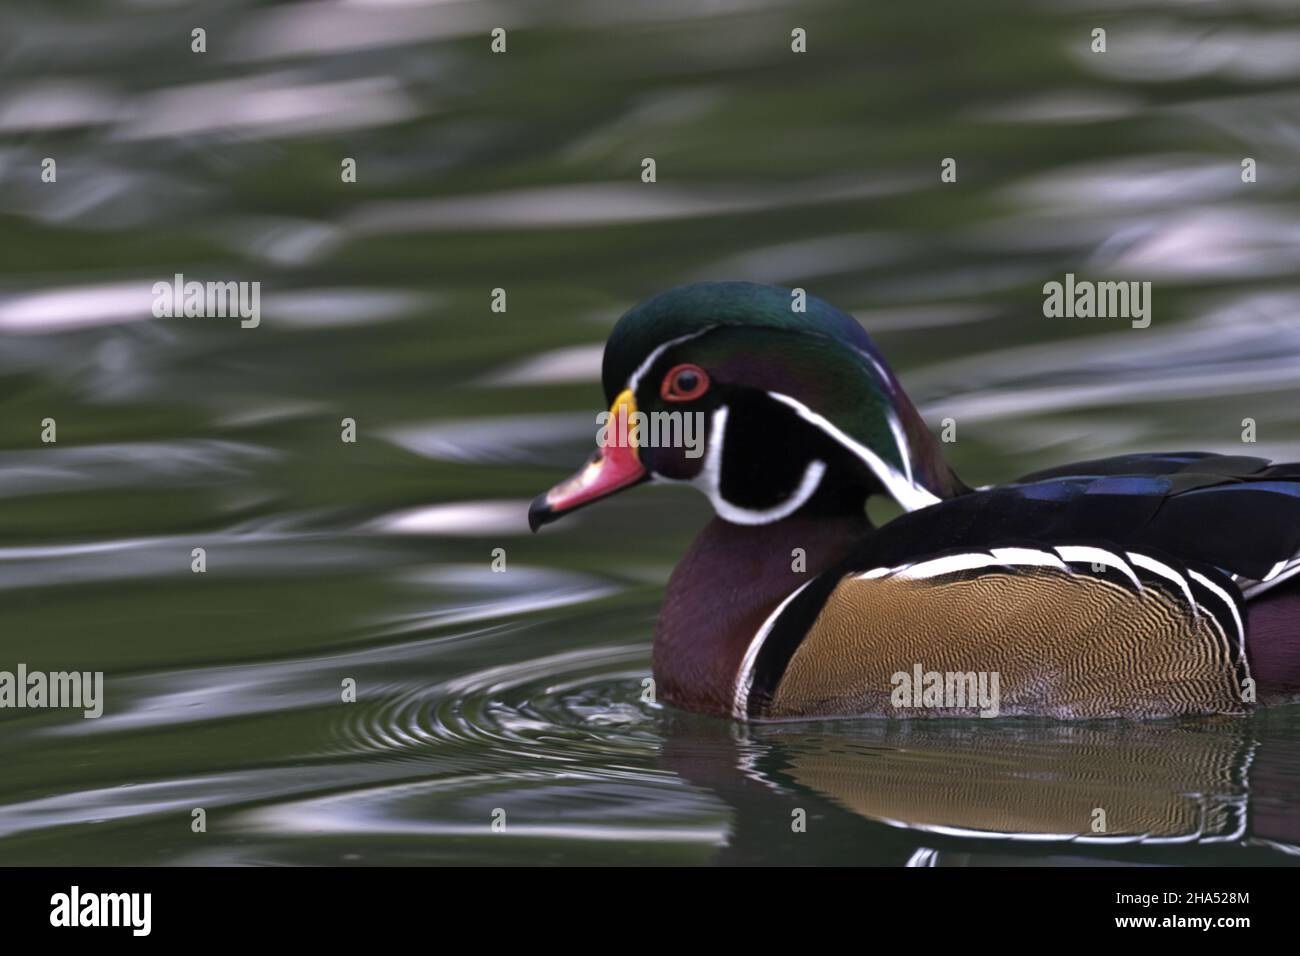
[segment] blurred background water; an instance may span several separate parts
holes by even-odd
[[[296,2],[8,1],[0,14],[0,668],[105,670],[105,716],[88,721],[67,711],[0,710],[0,863],[810,863],[1297,862],[1300,839],[1300,709],[1283,707],[1245,720],[1067,726],[1037,721],[732,725],[642,701],[655,613],[666,576],[709,510],[690,489],[642,488],[530,537],[526,502],[583,460],[593,445],[600,349],[614,319],[646,295],[690,280],[740,278],[804,287],[853,312],[876,337],[930,423],[958,421],[951,459],[971,484],[1000,481],[1052,463],[1135,450],[1198,448],[1296,459],[1300,448],[1300,11],[1292,0],[852,3],[761,0],[312,0]],[[1153,323],[1043,317],[1041,288],[1066,273],[1153,282]],[[190,279],[261,281],[263,320],[152,318],[152,285],[180,272]],[[1092,808],[1108,809],[1108,840],[1090,833]],[[942,158],[958,159],[958,182],[940,183]],[[507,53],[489,52],[492,28],[507,29]],[[1258,422],[1258,444],[1242,446],[1242,419]],[[642,158],[656,159],[658,183],[640,182]],[[207,53],[190,52],[192,28],[207,30]],[[793,28],[807,30],[807,54],[790,52]],[[57,159],[57,183],[41,182],[42,158]],[[343,417],[356,419],[357,443],[339,440]],[[43,419],[56,419],[58,444],[41,443]],[[207,549],[207,573],[191,573],[194,547]],[[1107,29],[1107,53],[1091,52],[1093,28]],[[357,681],[357,703],[339,701],[344,678]],[[490,571],[493,548],[506,549],[507,573]],[[1257,160],[1257,182],[1242,183],[1242,158]],[[508,312],[489,309],[496,287],[507,290]],[[345,157],[357,160],[357,182],[340,181]],[[207,833],[191,832],[195,807],[207,811]]]

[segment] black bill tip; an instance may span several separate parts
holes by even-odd
[[[543,493],[533,500],[529,508],[528,517],[530,530],[535,533],[543,526],[557,519],[560,515],[553,510],[547,500],[547,493]]]

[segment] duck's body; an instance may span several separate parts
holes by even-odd
[[[1300,690],[1300,580],[1277,580],[1289,569],[1258,557],[1296,546],[1285,524],[1269,521],[1273,483],[1300,485],[1300,468],[1225,456],[1159,456],[1175,473],[1152,476],[1105,476],[1104,465],[1123,467],[1132,460],[1089,464],[1080,477],[1047,478],[970,493],[905,515],[876,530],[861,526],[859,515],[794,517],[767,525],[742,527],[716,519],[696,540],[670,582],[656,637],[655,670],[667,696],[690,707],[744,718],[846,715],[949,716],[987,711],[975,698],[962,706],[899,706],[894,675],[922,673],[999,675],[999,714],[1038,714],[1065,718],[1243,712],[1252,703],[1285,700]],[[792,570],[790,555],[797,546],[808,549],[807,572]]]
[[[789,312],[790,292],[770,287],[730,283],[688,287],[657,298],[624,316],[606,348],[605,383],[616,416],[640,410],[696,411],[709,422],[706,452],[694,461],[677,449],[626,446],[602,448],[587,469],[534,503],[535,525],[652,475],[697,484],[720,515],[700,534],[672,576],[656,632],[653,667],[662,698],[681,707],[744,719],[863,715],[896,716],[1041,715],[1059,717],[1144,717],[1245,712],[1256,705],[1300,696],[1300,465],[1275,465],[1257,458],[1188,453],[1128,456],[1061,467],[977,492],[958,480],[871,342],[851,318],[814,299],[805,314]],[[877,529],[865,519],[864,501],[875,492],[892,496],[910,512]]]

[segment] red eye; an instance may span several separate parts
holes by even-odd
[[[709,388],[709,380],[707,374],[702,368],[692,364],[682,364],[671,369],[664,378],[661,388],[661,396],[668,401],[688,401],[699,397]]]

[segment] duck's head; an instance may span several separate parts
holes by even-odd
[[[614,326],[603,356],[602,381],[610,409],[595,454],[579,472],[533,501],[529,521],[534,530],[580,507],[649,479],[688,482],[703,490],[722,519],[740,524],[766,524],[803,510],[861,509],[868,495],[886,493],[910,511],[966,490],[945,464],[934,439],[861,326],[851,317],[812,295],[800,303],[793,290],[742,282],[694,284],[661,294],[633,308]]]

